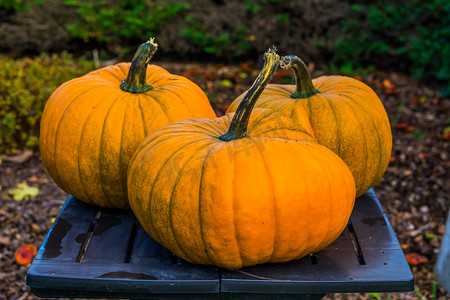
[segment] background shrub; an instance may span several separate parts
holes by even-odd
[[[350,8],[352,12],[353,18],[348,18],[342,21],[342,32],[333,46],[333,51],[328,60],[332,69],[337,72],[350,72],[356,68],[372,66],[408,72],[416,78],[437,80],[443,83],[442,93],[447,96],[450,91],[450,61],[449,57],[450,49],[450,2],[446,0],[431,0],[427,1],[415,0],[401,0],[397,1],[381,0],[374,1],[366,0],[350,1]]]
[[[11,152],[17,149],[32,148],[38,146],[39,123],[45,103],[55,89],[64,82],[76,77],[81,76],[94,69],[93,62],[81,59],[75,61],[72,56],[65,52],[59,55],[55,54],[51,55],[43,54],[35,58],[30,58],[16,59],[4,58],[0,59],[0,153],[6,153]]]

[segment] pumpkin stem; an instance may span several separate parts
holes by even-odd
[[[291,98],[308,98],[321,92],[315,88],[312,82],[310,74],[306,65],[299,57],[292,55],[288,56],[283,56],[280,62],[280,66],[284,69],[292,68],[294,70],[296,78],[296,90],[291,96]]]
[[[276,52],[276,48],[270,49],[264,54],[265,62],[263,67],[253,84],[239,105],[231,121],[230,126],[227,132],[219,137],[220,140],[225,141],[229,141],[247,137],[247,128],[251,113],[259,97],[268,83],[271,79],[277,68],[281,57]]]
[[[157,49],[158,45],[154,42],[154,38],[150,38],[147,42],[140,45],[133,57],[131,65],[126,79],[121,83],[120,88],[124,91],[132,93],[143,93],[149,91],[154,88],[146,82],[146,73],[148,65],[150,61]]]

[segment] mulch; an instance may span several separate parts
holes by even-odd
[[[434,299],[450,299],[450,297],[436,281],[433,272],[445,228],[445,223],[450,205],[449,149],[450,135],[450,99],[440,96],[435,86],[413,80],[406,75],[378,71],[358,78],[372,87],[381,98],[391,119],[394,143],[391,162],[383,178],[374,188],[391,222],[410,265],[415,278],[416,291],[408,293],[373,294],[345,294],[327,295],[325,299]],[[15,251],[23,245],[30,244],[38,248],[68,195],[58,188],[47,174],[41,162],[39,152],[17,156],[3,156],[0,165],[0,268],[0,299],[37,299],[25,284],[25,277],[29,264],[21,265],[15,260]],[[180,64],[160,63],[173,73],[187,76],[202,87],[209,97],[218,115],[222,115],[231,101],[251,85],[258,71],[258,66],[248,63],[232,66],[205,64]],[[9,190],[20,183],[25,183],[29,186],[38,188],[39,195],[15,201]],[[280,82],[293,81],[289,74],[279,72],[273,80]],[[313,71],[313,78],[321,75],[322,71]]]

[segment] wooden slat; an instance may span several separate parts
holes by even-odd
[[[134,221],[134,216],[130,211],[120,210],[113,210],[103,209],[100,217],[93,231],[88,247],[81,263],[112,264],[119,264],[124,263],[126,256],[130,234],[131,234]]]
[[[352,223],[359,240],[361,247],[366,248],[394,248],[399,249],[398,241],[390,224],[386,217],[384,212],[372,189],[355,201],[355,206],[351,218]]]
[[[70,196],[54,223],[42,245],[39,252],[35,258],[35,260],[49,260],[57,262],[62,261],[68,261],[75,262],[77,256],[80,248],[83,242],[83,237],[88,230],[92,219],[98,210],[98,208],[84,203]]]

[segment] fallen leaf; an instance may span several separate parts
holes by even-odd
[[[0,245],[9,246],[11,243],[11,239],[7,236],[0,236]]]
[[[26,151],[20,153],[12,156],[3,155],[0,159],[2,159],[5,161],[21,164],[25,162],[31,158],[33,154],[34,153],[30,150],[26,150]]]
[[[31,263],[37,253],[37,249],[34,245],[28,244],[27,244],[20,247],[15,251],[15,255],[14,256],[17,263],[21,265],[25,265]]]
[[[410,253],[405,255],[407,262],[411,265],[417,265],[419,264],[428,262],[428,258],[425,256],[415,253]]]
[[[48,183],[48,181],[45,176],[45,174],[42,174],[38,177],[34,175],[30,177],[27,178],[27,181],[34,183]]]
[[[253,71],[254,70],[254,66],[253,68],[249,63],[241,63],[239,66],[243,71],[249,73]]]
[[[227,87],[232,87],[233,85],[233,84],[230,80],[226,79],[220,81],[220,85]]]
[[[15,187],[8,190],[8,194],[12,196],[14,200],[19,201],[21,201],[30,197],[34,197],[38,195],[39,191],[40,190],[36,187],[29,186],[25,183],[20,183],[15,185]]]
[[[383,82],[383,86],[387,94],[393,94],[397,93],[396,89],[396,85],[392,83],[389,79],[384,79]]]

